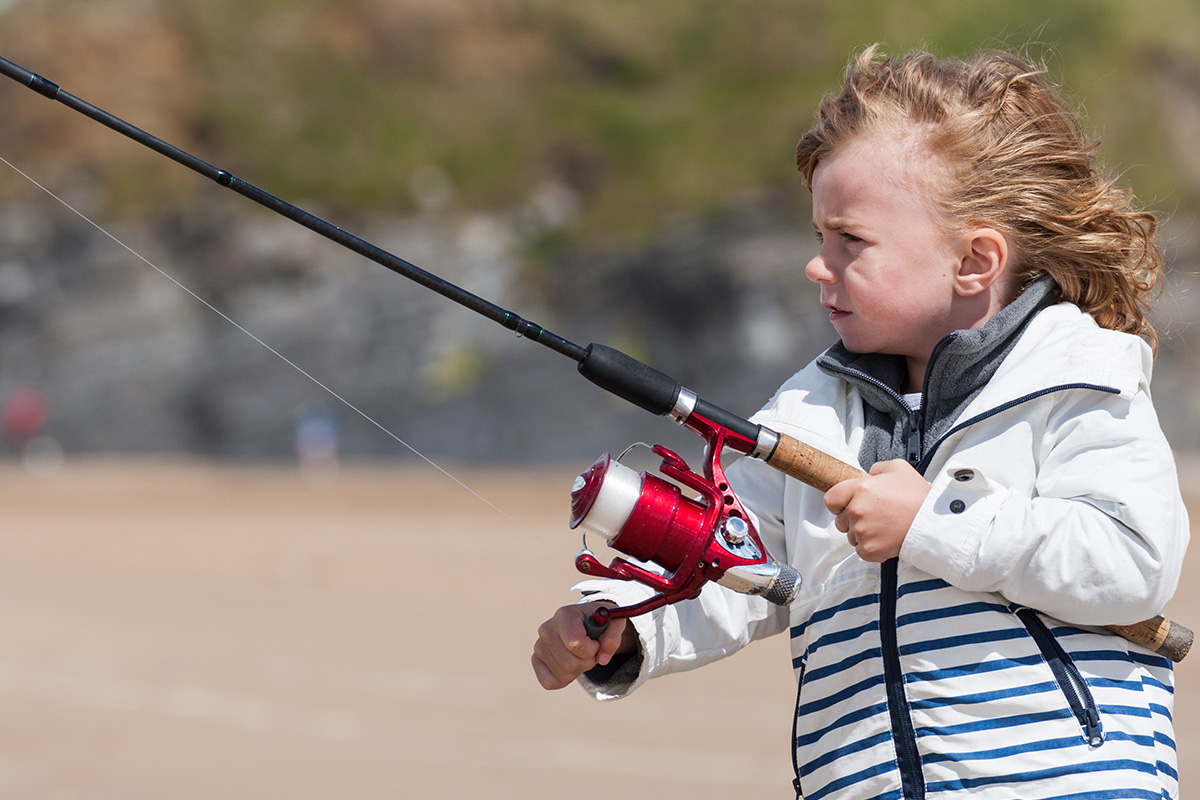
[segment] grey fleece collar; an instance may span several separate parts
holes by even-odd
[[[913,461],[914,438],[918,442],[916,458],[923,457],[926,443],[936,442],[952,425],[966,406],[984,387],[1016,343],[1025,327],[1037,312],[1055,302],[1054,281],[1047,275],[1031,285],[1011,303],[995,315],[982,328],[956,331],[943,338],[934,349],[927,368],[920,412],[910,412],[900,395],[907,368],[903,357],[879,353],[857,354],[848,351],[840,341],[818,358],[817,364],[826,373],[847,380],[858,388],[863,398],[867,428],[860,460],[865,469],[876,461],[906,457]]]

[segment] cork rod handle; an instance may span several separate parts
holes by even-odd
[[[846,463],[796,439],[785,434],[779,434],[779,441],[774,451],[767,460],[768,465],[822,492],[826,492],[834,485],[844,480],[861,477],[866,474],[859,468]]]
[[[1187,655],[1193,642],[1194,635],[1191,630],[1160,615],[1148,620],[1128,626],[1105,626],[1111,631],[1131,641],[1168,658],[1175,662],[1179,662]]]

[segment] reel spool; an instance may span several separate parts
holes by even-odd
[[[659,444],[650,449],[662,459],[661,472],[679,482],[673,483],[650,473],[634,471],[606,453],[576,479],[572,489],[570,527],[584,530],[584,546],[576,558],[576,568],[588,576],[637,581],[658,591],[655,596],[629,607],[599,609],[588,630],[597,636],[609,619],[633,616],[673,602],[697,596],[708,580],[739,592],[762,597],[778,605],[789,605],[798,593],[802,578],[792,566],[772,560],[748,515],[726,481],[719,460],[723,430],[717,429],[710,438],[705,477],[694,473],[678,455]],[[661,573],[618,557],[605,567],[586,546],[586,533],[605,536],[610,547],[638,561],[662,567]],[[699,498],[687,497],[679,484],[695,491]]]

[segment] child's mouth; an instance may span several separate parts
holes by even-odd
[[[850,311],[838,307],[832,304],[827,303],[822,305],[829,310],[829,319],[832,321],[843,319],[851,315]]]

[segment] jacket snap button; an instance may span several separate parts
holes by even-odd
[[[956,514],[960,514],[965,510],[966,506],[965,502],[960,499],[955,499],[950,503],[949,507],[952,512]]]
[[[956,481],[965,482],[972,480],[975,475],[974,470],[968,469],[962,469],[955,472],[953,476]]]

